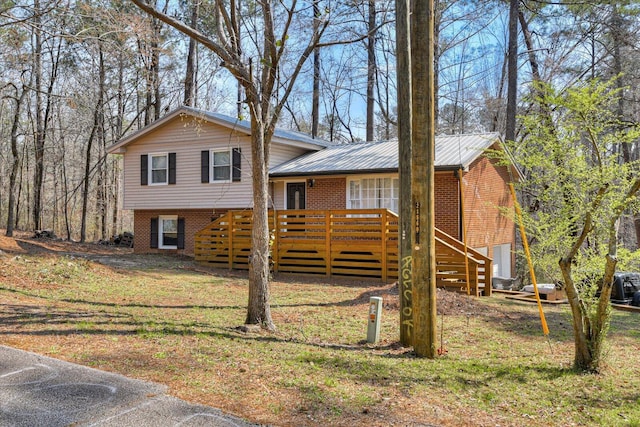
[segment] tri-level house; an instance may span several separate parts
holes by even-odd
[[[134,251],[139,253],[158,252],[175,252],[211,260],[216,257],[206,257],[196,243],[206,238],[196,236],[207,229],[218,230],[212,240],[231,239],[234,230],[212,224],[231,212],[251,212],[252,202],[250,124],[227,116],[186,107],[181,107],[109,147],[109,153],[123,155],[124,183],[123,208],[134,211]],[[271,209],[275,212],[296,212],[295,218],[320,217],[322,211],[334,220],[326,220],[321,230],[310,223],[303,226],[298,237],[288,245],[288,259],[295,252],[304,253],[301,235],[319,235],[339,229],[337,218],[363,218],[371,216],[362,210],[387,210],[391,216],[387,223],[396,223],[399,202],[398,145],[396,141],[336,145],[295,132],[278,129],[273,137],[269,161]],[[445,247],[455,246],[491,260],[491,270],[486,274],[512,277],[515,228],[511,220],[500,212],[500,208],[511,208],[513,204],[508,184],[516,173],[514,169],[499,165],[484,153],[489,149],[502,149],[500,135],[489,134],[436,137],[435,175],[436,226],[442,234],[459,242],[466,236],[466,246],[446,242]],[[345,254],[332,256],[323,249],[314,251],[314,262],[329,264]],[[290,215],[282,230],[296,230]],[[234,268],[234,262],[229,255],[224,262]],[[396,253],[383,256],[385,262],[394,257]],[[397,233],[397,225],[385,233]],[[356,247],[350,235],[350,246]],[[388,246],[398,245],[392,239]],[[207,244],[208,250],[219,250]]]

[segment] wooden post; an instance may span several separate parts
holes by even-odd
[[[386,284],[388,274],[387,267],[388,269],[387,260],[387,252],[388,230],[388,213],[387,209],[382,210],[380,218],[381,222],[381,261],[382,269],[381,274],[382,282]]]
[[[234,216],[233,211],[227,211],[228,219],[228,256],[228,260],[229,270],[233,270],[233,246],[234,238],[233,234],[234,226],[233,221],[234,223]]]
[[[414,332],[413,346],[417,356],[434,358],[436,354],[437,319],[436,314],[436,273],[435,250],[434,195],[435,123],[434,54],[434,0],[414,0],[410,21],[411,68],[412,136],[412,200],[414,227],[413,272],[413,300]]]
[[[273,240],[272,245],[271,252],[273,267],[273,274],[277,273],[279,268],[279,254],[280,228],[278,224],[278,214],[275,208],[272,210],[273,214]]]
[[[399,252],[398,267],[399,307],[400,315],[400,341],[403,346],[412,346],[413,321],[412,302],[412,256],[413,240],[411,206],[411,92],[410,65],[409,26],[409,0],[396,0],[396,24],[397,74],[407,78],[399,78],[397,82],[397,91],[399,162],[399,185],[400,189],[399,200],[398,248]]]
[[[325,211],[325,242],[326,260],[325,264],[326,272],[326,276],[331,276],[332,263],[331,254],[331,239],[332,235],[331,230],[331,225],[333,217],[333,211]]]

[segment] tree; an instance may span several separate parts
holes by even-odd
[[[312,28],[310,32],[304,33],[304,24],[297,28],[299,39],[306,34],[307,39],[298,51],[289,36],[303,10],[295,1],[289,6],[267,0],[259,0],[255,5],[255,13],[246,21],[237,12],[237,2],[233,0],[229,3],[220,0],[215,2],[215,11],[218,27],[215,39],[158,10],[143,0],[132,0],[140,9],[196,40],[216,54],[223,62],[226,69],[234,76],[245,91],[247,107],[250,113],[252,154],[253,214],[252,249],[249,273],[249,296],[246,324],[257,324],[269,330],[275,330],[270,310],[269,297],[269,248],[268,207],[268,172],[270,145],[277,121],[303,65],[316,47],[329,22],[328,11],[321,18],[322,24]],[[241,24],[247,21],[251,23],[249,39],[257,42],[249,48],[244,46],[240,33]],[[293,51],[297,58],[290,56]],[[285,70],[286,65],[293,66]]]
[[[527,138],[512,147],[516,160],[526,171],[528,179],[521,183],[522,190],[535,196],[537,208],[530,211],[525,221],[536,243],[533,247],[538,269],[547,278],[559,280],[565,287],[572,314],[575,345],[574,367],[581,371],[597,372],[601,368],[603,346],[610,318],[610,298],[614,273],[618,263],[618,222],[625,209],[638,208],[637,194],[640,189],[640,164],[636,162],[621,162],[618,154],[621,144],[631,144],[640,137],[640,128],[637,124],[622,126],[616,114],[617,99],[621,94],[612,80],[605,83],[596,81],[578,85],[560,93],[547,86],[537,92],[547,94],[536,102],[544,106],[537,112],[533,112],[522,118]]]

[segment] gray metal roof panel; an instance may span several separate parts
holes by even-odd
[[[189,107],[181,107],[184,109],[203,116],[217,123],[224,124],[230,128],[240,129],[251,135],[251,123],[246,120],[242,120],[216,112],[209,112]],[[300,132],[278,128],[277,127],[274,133],[274,137],[294,141],[317,145],[326,147],[335,145],[333,143],[319,139],[315,139],[308,135]]]
[[[391,140],[382,142],[350,144],[331,146],[319,151],[303,155],[297,158],[272,168],[269,174],[276,176],[339,173],[356,173],[362,171],[385,171],[398,169],[398,140]],[[435,166],[438,170],[461,166],[465,168],[493,144],[501,139],[498,133],[458,135],[448,136],[437,136],[435,150]]]

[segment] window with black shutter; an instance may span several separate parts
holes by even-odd
[[[185,243],[185,219],[183,218],[178,218],[178,224],[177,245],[177,249],[184,249]]]
[[[150,247],[153,248],[158,248],[158,244],[159,224],[159,218],[155,217],[157,218],[151,218],[151,222],[150,237],[151,235],[150,243]]]
[[[210,156],[210,152],[211,151],[207,150],[205,151],[201,151],[201,183],[209,183],[209,171],[210,167],[209,164]]]
[[[169,175],[168,184],[176,184],[176,153],[169,153]]]
[[[241,181],[241,148],[237,147],[232,150],[232,181],[237,182]]]
[[[148,155],[141,155],[141,185],[148,185]]]

